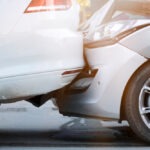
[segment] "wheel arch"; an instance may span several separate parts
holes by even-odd
[[[120,110],[120,117],[119,121],[120,119],[119,123],[120,122],[124,120],[126,120],[125,109],[126,98],[128,87],[129,87],[132,80],[139,72],[140,70],[141,72],[141,69],[147,65],[150,65],[150,60],[147,61],[143,63],[143,64],[139,66],[131,76],[128,81],[124,89],[123,94],[121,99]]]

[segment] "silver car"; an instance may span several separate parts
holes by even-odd
[[[131,1],[116,0],[110,0],[87,21],[81,28],[85,36],[85,54],[87,66],[81,74],[72,83],[66,90],[66,95],[60,103],[60,112],[64,114],[75,116],[82,116],[98,118],[104,120],[115,120],[119,122],[123,120],[127,120],[130,126],[137,135],[144,140],[150,142],[150,60],[150,1],[130,0]]]

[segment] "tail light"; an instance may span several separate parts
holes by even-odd
[[[59,10],[57,11],[62,10],[66,10],[70,8],[71,6],[71,0],[32,0],[28,6],[25,11],[25,13],[29,13],[38,12],[44,11]]]

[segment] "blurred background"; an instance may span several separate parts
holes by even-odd
[[[91,17],[93,13],[104,5],[108,0],[78,0],[79,3],[81,7],[80,17],[81,19],[81,23],[85,21],[90,17]]]

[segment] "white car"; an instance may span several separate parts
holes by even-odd
[[[66,91],[66,96],[59,102],[60,112],[65,115],[92,117],[107,120],[115,120],[119,122],[123,120],[127,120],[130,126],[137,135],[144,140],[150,142],[150,60],[150,1],[131,0],[127,1],[121,0],[111,0],[100,9],[96,13],[89,21],[80,28],[84,30],[85,38],[85,54],[88,65],[85,69],[69,87]]]
[[[80,7],[76,0],[8,0],[0,0],[0,21],[1,19],[0,28],[0,69],[1,67],[0,76],[0,103],[4,103],[13,102],[20,100],[25,99],[32,102],[32,98],[37,95],[41,95],[53,92],[69,84],[77,75],[84,66],[83,53],[83,38],[82,34],[78,31]],[[38,98],[36,100],[39,106],[41,102]]]

